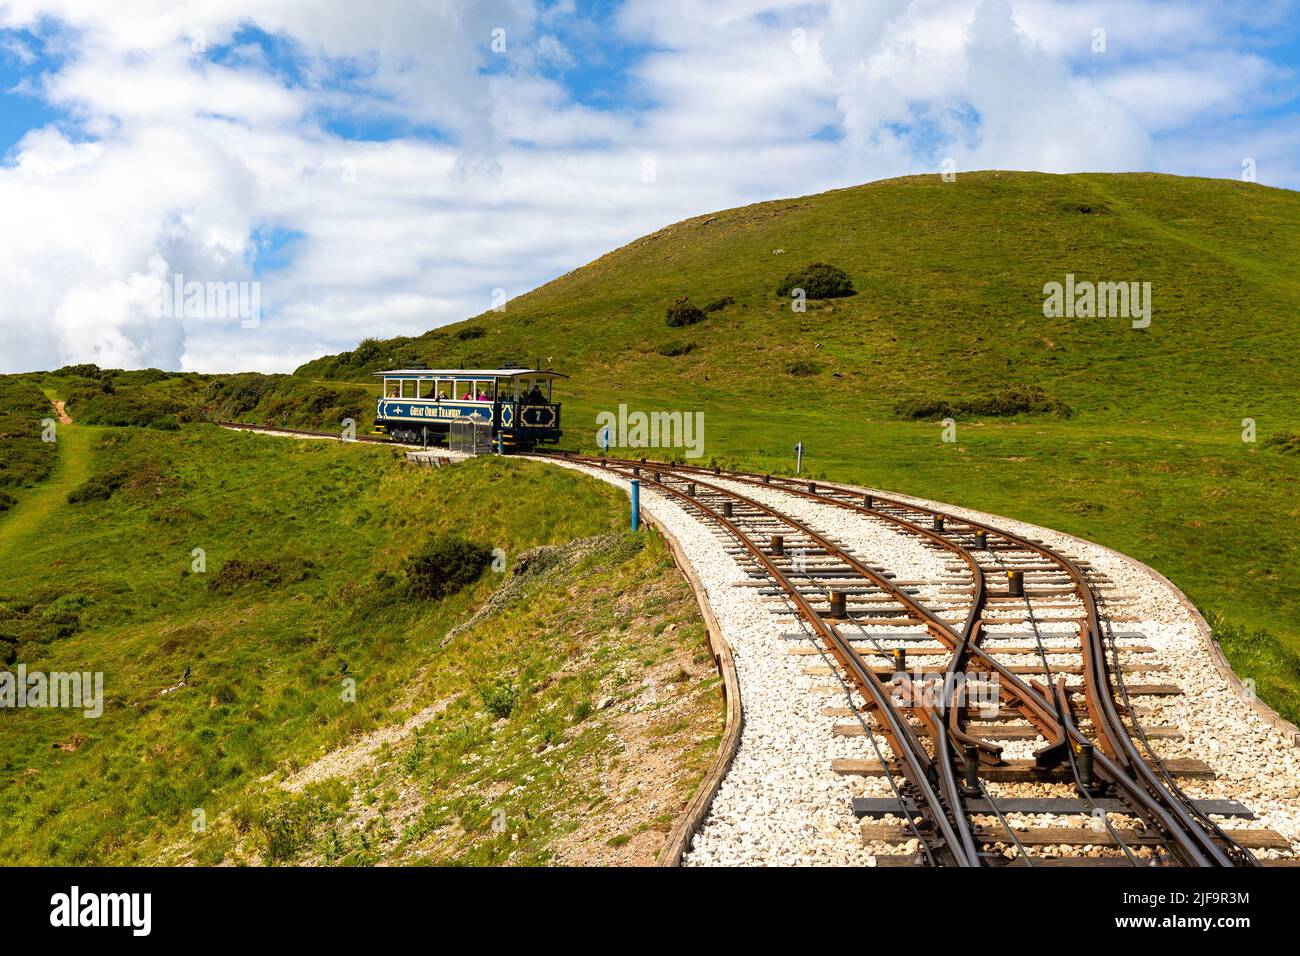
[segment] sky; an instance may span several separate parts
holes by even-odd
[[[1300,4],[1275,2],[1060,0],[629,0],[604,2],[565,0],[0,0],[0,374],[92,362],[105,367],[284,372],[315,356],[352,348],[364,337],[413,334],[476,315],[664,225],[709,211],[907,174],[998,168],[1054,172],[1147,170],[1300,188]]]

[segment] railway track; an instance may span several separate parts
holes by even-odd
[[[854,800],[854,813],[867,819],[863,837],[893,844],[914,839],[920,852],[879,858],[877,862],[967,867],[1009,863],[1033,866],[1061,862],[1034,854],[1035,845],[1105,845],[1112,852],[1089,862],[1204,867],[1253,866],[1258,862],[1246,844],[1262,831],[1226,830],[1211,816],[1251,816],[1233,801],[1196,801],[1176,783],[1179,775],[1203,776],[1202,768],[1161,760],[1150,739],[1166,728],[1144,728],[1135,698],[1170,688],[1127,682],[1120,655],[1138,653],[1100,612],[1108,601],[1106,576],[1043,543],[985,523],[831,483],[668,463],[559,453],[540,454],[645,482],[713,529],[769,600],[780,606],[827,663],[826,673],[845,682],[851,706],[836,715],[853,718],[834,732],[868,738],[877,761],[837,761],[839,772],[878,776],[887,781],[890,798]],[[831,537],[772,502],[781,496],[816,502],[886,524],[949,558],[948,574],[933,598],[920,594],[927,582],[897,582],[886,569],[869,565]],[[1037,782],[1072,788],[1074,797],[1019,798],[995,794],[991,782]],[[1092,826],[1015,828],[1007,819],[1010,814],[1089,818]],[[340,439],[336,434],[218,421],[224,427],[304,437]],[[1004,740],[1037,743],[1030,759],[1007,759]],[[908,672],[907,661],[940,660],[943,667]],[[388,439],[358,436],[355,441],[393,443]],[[999,630],[1012,625],[1031,629],[1008,634]]]
[[[958,867],[1012,862],[1030,866],[1053,862],[1035,855],[1023,839],[1110,846],[1115,852],[1097,860],[1125,865],[1252,866],[1258,861],[1243,843],[1251,831],[1226,831],[1211,815],[1248,815],[1240,806],[1188,798],[1176,781],[1179,770],[1158,758],[1132,699],[1144,688],[1125,683],[1119,657],[1124,648],[1100,612],[1105,579],[1056,549],[1000,528],[917,505],[821,482],[637,460],[561,455],[571,461],[644,483],[666,495],[730,540],[733,555],[765,584],[848,683],[860,703],[846,710],[857,723],[836,730],[870,738],[893,796],[854,802],[860,816],[904,821],[878,827],[881,835],[912,834],[922,851],[904,862]],[[878,520],[951,557],[951,571],[938,602],[922,601],[916,587],[899,586],[883,568],[871,567],[827,535],[772,503],[774,494],[806,499]],[[1072,787],[1074,797],[1002,798],[991,793],[989,780],[1049,780]],[[1006,821],[1009,813],[1090,817],[1090,828],[1017,830]],[[1033,739],[1039,743],[1030,761],[1007,761],[1001,739]],[[909,675],[907,659],[942,659],[943,667]],[[1030,627],[1031,644],[1016,647],[1017,637],[998,632],[1010,624]],[[1139,827],[1116,825],[1112,817],[1135,819]],[[1052,662],[1077,655],[1080,664]],[[877,734],[891,754],[880,753]]]

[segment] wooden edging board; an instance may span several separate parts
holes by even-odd
[[[708,632],[711,651],[721,677],[725,704],[725,723],[717,754],[685,810],[666,840],[656,860],[656,866],[671,867],[680,866],[683,858],[706,816],[738,749],[743,723],[743,714],[738,677],[731,649],[717,620],[703,585],[675,536],[643,510],[642,520],[656,530],[666,541],[677,565],[683,572],[695,596]]]

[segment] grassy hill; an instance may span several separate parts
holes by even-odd
[[[0,709],[0,863],[9,864],[247,863],[436,863],[649,862],[715,753],[721,713],[717,679],[693,597],[658,537],[626,532],[626,499],[618,491],[567,472],[516,460],[482,459],[446,469],[416,469],[387,448],[268,438],[193,423],[174,429],[60,425],[57,462],[48,477],[17,490],[15,506],[0,518],[0,669],[103,674],[102,716],[86,718],[82,709]],[[469,571],[456,587],[418,590],[423,549],[449,540]],[[670,769],[646,779],[646,760]]]
[[[1222,635],[1236,666],[1260,680],[1266,698],[1294,716],[1300,712],[1292,655],[1300,646],[1300,555],[1296,544],[1300,361],[1293,343],[1300,306],[1300,194],[1246,183],[1141,174],[1052,175],[982,171],[945,183],[937,176],[911,177],[703,215],[659,230],[485,314],[419,336],[365,341],[353,351],[315,360],[296,370],[302,380],[370,382],[371,370],[422,363],[437,367],[540,359],[574,376],[564,389],[567,445],[594,448],[596,413],[618,407],[704,411],[705,457],[769,469],[792,469],[791,445],[803,440],[813,473],[927,495],[1051,525],[1122,549],[1168,574],[1205,610],[1223,612]],[[1080,281],[1152,283],[1151,326],[1135,330],[1128,318],[1048,318],[1043,315],[1044,285],[1070,274]],[[786,275],[813,262],[826,262],[848,273],[856,295],[810,302],[802,315],[774,293]],[[668,328],[664,310],[680,295],[709,310],[699,324]],[[1038,391],[1053,414],[989,414],[1016,408],[1005,399],[1015,389]],[[944,404],[983,410],[957,414],[956,442],[942,442],[940,424],[923,413]],[[1243,441],[1244,419],[1253,419],[1257,441]]]
[[[1222,415],[1232,424],[1253,410],[1261,418],[1284,406],[1297,364],[1288,340],[1300,302],[1300,194],[1242,183],[1141,174],[1054,176],[1024,173],[971,173],[945,184],[937,177],[913,177],[699,216],[644,237],[507,304],[506,308],[411,339],[369,341],[356,351],[307,363],[296,373],[307,378],[367,380],[371,370],[420,360],[431,364],[548,358],[587,387],[599,381],[686,404],[753,396],[820,400],[886,417],[903,398],[958,397],[1014,383],[1039,384],[1090,420],[1140,422],[1153,413],[1197,423]],[[1155,313],[1150,328],[1135,332],[1125,320],[1047,319],[1042,314],[1043,286],[1070,273],[1080,280],[1152,282]],[[858,294],[815,303],[801,316],[773,292],[786,274],[812,261],[826,261],[848,272]],[[685,330],[665,327],[664,310],[680,294],[701,306],[729,298],[734,302]],[[694,348],[684,356],[660,356],[660,347],[680,342]],[[815,366],[813,374],[791,374],[790,367],[801,360]]]

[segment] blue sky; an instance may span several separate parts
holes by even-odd
[[[709,210],[905,174],[969,169],[1145,170],[1236,179],[1249,166],[1262,184],[1300,189],[1300,12],[1294,3],[1001,0],[625,0],[378,0],[362,5],[336,0],[117,0],[0,0],[0,332],[0,372],[81,362],[205,370],[287,370],[318,354],[352,347],[364,335],[414,334],[485,310],[500,289],[511,298],[648,231]],[[155,290],[178,274],[202,282],[259,282],[264,320],[252,327],[228,315],[179,318],[157,315]]]

